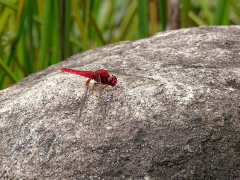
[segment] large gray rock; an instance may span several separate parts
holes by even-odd
[[[240,26],[229,27],[204,27],[163,32],[149,38],[131,42],[123,42],[102,47],[72,56],[67,60],[28,77],[10,87],[0,91],[0,178],[14,179],[117,179],[240,179],[240,35]],[[74,68],[80,70],[88,70],[107,69],[118,78],[118,84],[114,87],[109,86],[102,90],[102,86],[98,84],[85,86],[86,78],[72,74],[60,71],[60,67]]]

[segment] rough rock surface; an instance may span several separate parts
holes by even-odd
[[[7,179],[165,179],[240,179],[240,35],[240,26],[228,27],[204,27],[163,32],[149,38],[131,42],[121,42],[81,53],[71,57],[67,60],[42,71],[29,76],[13,86],[0,91],[0,179]],[[74,68],[80,70],[88,70],[107,69],[119,79],[116,87],[109,86],[103,89],[101,85],[92,83],[88,86],[84,85],[87,78],[60,71],[60,67]]]

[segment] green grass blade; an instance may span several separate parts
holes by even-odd
[[[206,2],[204,1],[206,0],[198,0],[199,6],[200,4],[201,9],[205,15],[207,19],[207,23],[203,23],[205,24],[212,25],[213,23],[213,14],[209,7],[208,7]]]
[[[158,17],[159,19],[158,14],[158,7],[156,1],[150,1],[148,2],[149,6],[149,13],[150,29],[150,34],[151,36],[155,34],[158,30]]]
[[[230,7],[229,0],[228,1],[225,5],[225,8],[223,17],[222,21],[222,25],[229,25],[230,23],[230,16],[229,18],[230,14],[230,9],[229,5]]]
[[[95,23],[98,26],[96,26],[102,37],[102,32],[100,27],[99,26],[97,22],[98,12],[101,1],[92,1],[91,8],[91,14]],[[89,28],[90,32],[89,37],[91,40],[91,44],[90,48],[92,48],[96,47],[97,42],[100,46],[103,46],[98,43],[100,43],[100,39],[98,37],[97,33],[95,33],[95,27],[90,26],[90,30]]]
[[[84,10],[86,14],[85,17],[85,26],[84,24],[85,29],[84,30],[85,34],[83,38],[84,48],[86,51],[88,48],[88,38],[89,34],[88,36],[89,30],[88,31],[89,27],[89,18],[90,12],[89,14],[90,9],[90,5],[91,1],[89,0],[88,1],[87,0],[85,4],[84,2],[85,6],[84,4]]]
[[[191,4],[190,0],[182,0],[180,5],[181,21],[181,28],[187,28],[188,26],[189,21],[189,17],[188,14],[191,8]]]
[[[149,36],[148,29],[148,5],[146,0],[138,0],[137,13],[138,13],[139,33],[139,37],[140,39],[145,38]]]
[[[97,17],[96,15],[95,18],[99,25],[99,28],[103,31],[107,29],[109,27],[110,23],[109,21],[111,20],[113,10],[114,6],[113,5],[113,1],[111,0],[105,0],[100,2],[102,3],[99,5]]]
[[[74,36],[70,36],[70,42],[74,45],[81,49],[84,49],[84,45],[81,41],[77,40],[74,38],[72,37]]]
[[[125,39],[126,40],[131,40],[135,38],[137,38],[137,34],[136,33],[138,29],[138,18],[137,14],[135,14],[131,22],[131,24],[126,34]]]
[[[64,38],[65,36],[64,45],[64,59],[61,60],[67,59],[70,55],[70,44],[69,40],[70,30],[70,15],[71,11],[70,9],[71,5],[70,2],[72,1],[66,0],[65,3],[65,17],[63,18],[65,18],[64,22],[65,20],[64,29]]]
[[[32,22],[33,16],[33,10],[34,9],[30,8],[29,12],[26,18],[26,45],[23,44],[24,49],[23,51],[27,49],[27,53],[24,53],[24,59],[23,66],[26,72],[29,74],[33,73],[34,67],[34,54],[33,44],[34,40],[32,36],[33,28],[33,20]],[[31,1],[30,7],[32,7],[34,2],[35,1]],[[24,46],[28,45],[27,46],[27,47]]]
[[[117,38],[112,41],[114,42],[118,42],[124,40],[126,40],[126,34],[128,30],[131,25],[132,20],[137,9],[137,7],[138,5],[136,0],[133,0],[129,6],[126,13],[125,14],[123,18],[119,28],[119,32],[120,32],[118,37]]]
[[[232,10],[229,15],[231,17],[229,18],[234,24],[238,24],[239,26],[240,22],[240,9],[239,11],[240,7],[240,3],[237,2],[239,1],[232,0],[231,3],[231,10]]]
[[[90,4],[91,6],[90,2],[92,1],[87,1],[85,5],[84,1],[81,1],[81,6],[84,11],[86,16],[85,17],[85,28],[84,30],[85,34],[83,38],[83,43],[85,47],[85,50],[89,48],[88,42],[89,34],[89,23],[91,23],[94,29],[97,36],[96,37],[100,40],[101,44],[101,45],[105,45],[107,44],[103,37],[102,33],[96,22],[96,21],[93,16],[90,10]]]
[[[72,6],[73,16],[78,28],[80,38],[82,41],[85,33],[84,32],[84,25],[83,25],[84,23],[82,18],[81,18],[79,9],[78,4],[78,0],[72,0],[71,3],[72,1]]]
[[[2,34],[2,32],[8,21],[8,18],[10,14],[9,11],[9,9],[5,8],[2,13],[0,17],[0,34]]]
[[[0,4],[1,3],[5,5],[9,8],[15,11],[17,11],[18,7],[7,0],[0,0]],[[36,16],[33,16],[33,19],[34,21],[40,23],[38,24],[42,24],[42,19]]]
[[[167,19],[167,4],[166,0],[158,0],[159,8],[160,13],[159,14],[160,18],[159,16],[160,22],[160,31],[164,31],[166,27]]]
[[[231,6],[233,10],[233,12],[237,14],[238,17],[240,17],[240,12],[239,8],[240,10],[240,5],[239,1],[232,0],[231,2]]]
[[[8,0],[0,0],[0,4],[1,3],[13,10],[17,10],[17,7]]]
[[[59,18],[60,12],[59,13],[60,9],[60,2],[58,0],[54,0],[54,11],[53,16],[54,20],[53,23],[54,21],[53,29],[54,33],[53,31],[53,46],[52,50],[53,49],[52,53],[51,64],[55,64],[61,61],[61,53],[60,40],[59,36],[60,38],[60,16]]]
[[[53,1],[51,0],[45,0],[44,18],[43,30],[41,40],[40,57],[40,70],[42,70],[48,67],[49,61],[49,60],[47,57],[49,53],[50,44],[49,40],[51,39],[52,35],[52,19],[53,15],[52,11],[53,5]]]
[[[190,19],[198,25],[196,26],[206,26],[207,24],[203,21],[191,11],[190,10],[188,14]]]
[[[226,20],[224,19],[229,18],[227,12],[230,12],[228,11],[229,5],[229,0],[219,0],[217,6],[214,16],[214,20],[213,25],[223,25]]]
[[[5,73],[11,80],[14,84],[15,83],[19,81],[19,80],[15,75],[8,67],[0,57],[0,66],[1,68]]]
[[[6,63],[7,66],[9,66],[15,54],[17,44],[20,38],[20,37],[23,33],[24,27],[24,23],[27,15],[30,8],[31,3],[30,1],[32,0],[28,0],[26,3],[26,5],[24,9],[23,13],[21,17],[19,25],[18,32],[14,41],[12,44],[10,55],[8,57]],[[3,74],[1,74],[0,77],[0,84],[3,84],[5,75]]]
[[[23,78],[23,77],[28,75],[29,73],[27,72],[27,68],[25,67],[29,66],[24,63],[28,61],[28,56],[26,50],[25,44],[26,36],[27,33],[24,30],[23,32],[20,39],[19,40],[17,46],[17,48],[15,56],[15,61],[11,63],[16,64],[15,67],[14,72],[16,76]],[[17,64],[17,68],[16,66]]]
[[[102,35],[101,31],[96,22],[91,13],[89,15],[91,23],[93,26],[95,30],[96,34],[97,36],[98,34],[97,38],[98,37],[102,44],[102,45],[106,45],[107,44]]]

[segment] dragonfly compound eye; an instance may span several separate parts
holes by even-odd
[[[115,86],[117,82],[117,78],[114,76],[112,76],[108,78],[108,84],[112,86]]]

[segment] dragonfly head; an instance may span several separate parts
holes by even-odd
[[[115,86],[117,82],[117,78],[114,76],[110,76],[108,79],[108,80],[107,84],[113,86]]]

